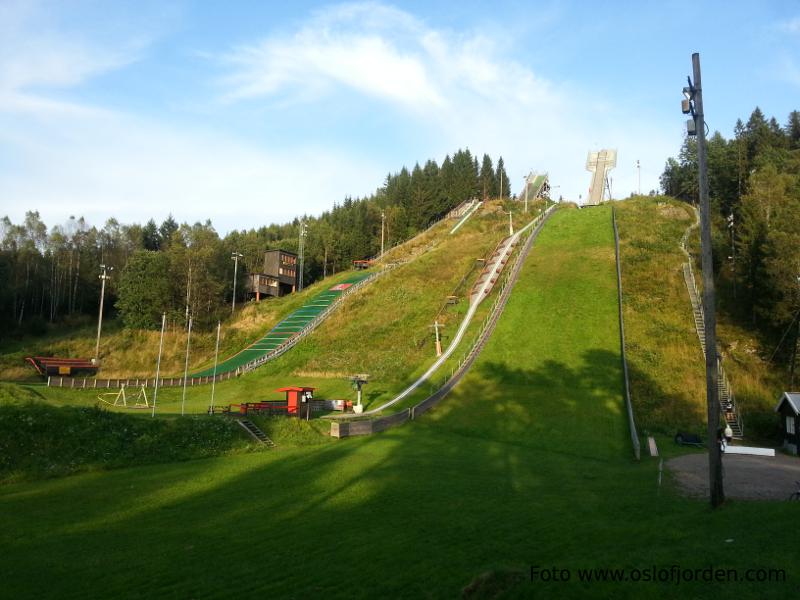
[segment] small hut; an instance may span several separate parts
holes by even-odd
[[[797,455],[800,444],[800,392],[784,392],[774,410],[781,415],[781,425],[783,433],[783,444],[784,448],[793,454]]]

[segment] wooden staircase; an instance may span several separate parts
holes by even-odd
[[[490,257],[485,261],[485,265],[481,273],[475,283],[470,293],[470,304],[481,301],[484,298],[478,298],[487,279],[491,277],[490,284],[483,289],[483,297],[487,296],[491,291],[505,265],[508,261],[517,243],[516,239],[508,243],[509,237],[502,240],[497,246]]]
[[[275,443],[259,428],[251,421],[247,419],[237,419],[237,423],[252,437],[261,444],[271,447],[275,447]]]

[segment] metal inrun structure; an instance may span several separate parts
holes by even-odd
[[[587,206],[600,204],[605,198],[605,192],[608,191],[608,199],[611,199],[611,187],[608,172],[616,166],[617,157],[617,153],[616,149],[605,149],[597,151],[590,151],[587,157],[586,166],[587,171],[593,172],[589,190],[589,195],[585,204]]]

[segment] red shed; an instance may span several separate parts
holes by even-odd
[[[313,398],[313,392],[315,388],[310,387],[290,386],[277,389],[276,392],[286,392],[287,414],[291,416],[307,417],[310,406],[308,402]]]

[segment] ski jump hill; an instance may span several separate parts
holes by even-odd
[[[245,372],[252,369],[277,356],[288,343],[305,334],[316,324],[324,318],[335,304],[345,293],[349,293],[375,276],[375,273],[358,273],[318,294],[300,308],[291,313],[276,325],[261,338],[232,356],[218,364],[216,368],[211,367],[193,374],[192,377],[205,377],[234,371]]]

